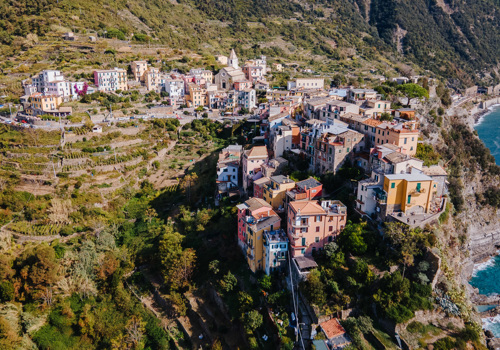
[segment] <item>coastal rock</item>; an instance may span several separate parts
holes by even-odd
[[[493,339],[488,339],[487,343],[490,350],[500,350],[500,338],[491,338]]]

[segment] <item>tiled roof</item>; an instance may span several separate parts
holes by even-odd
[[[263,207],[267,207],[271,208],[272,206],[268,203],[262,199],[253,197],[253,198],[248,199],[245,203],[250,211],[253,211],[259,209]]]
[[[301,215],[310,215],[325,214],[325,210],[316,202],[318,201],[295,201],[297,202],[293,202],[289,203],[289,204],[296,213],[300,210]]]
[[[378,120],[372,119],[368,119],[364,121],[364,124],[371,126],[375,126],[374,127],[378,126],[383,123],[382,122]]]
[[[320,324],[320,326],[325,334],[328,340],[344,335],[345,334],[345,330],[343,328],[340,324],[337,318],[333,318]]]
[[[245,153],[247,157],[248,158],[264,158],[268,156],[268,154],[266,146],[255,146],[251,149],[246,151]]]

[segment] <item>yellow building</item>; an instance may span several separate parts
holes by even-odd
[[[295,188],[295,182],[287,177],[282,175],[273,176],[269,179],[271,180],[270,184],[265,186],[263,190],[263,199],[268,203],[272,205],[273,209],[278,210],[284,210],[284,205],[286,194],[289,191]]]
[[[197,85],[193,83],[192,83],[188,85],[189,92],[188,90],[188,94],[189,93],[187,98],[188,104],[192,107],[204,106],[206,101],[206,89],[204,89]]]
[[[386,214],[390,214],[394,212],[413,213],[417,214],[422,213],[428,213],[432,202],[437,192],[437,183],[432,180],[429,176],[422,174],[396,174],[394,175],[385,175],[384,182],[384,190],[387,196],[386,201]]]
[[[254,273],[265,268],[264,255],[265,250],[264,243],[264,238],[263,236],[265,231],[274,231],[280,228],[281,219],[272,209],[258,214],[254,214],[251,219],[252,221],[247,224],[247,261],[250,268]]]
[[[148,69],[148,65],[147,61],[134,61],[130,63],[131,69],[134,76],[134,80],[137,82],[142,82],[146,79],[144,75]]]
[[[50,112],[57,110],[62,102],[62,97],[55,95],[44,95],[40,93],[36,93],[30,96],[30,103],[29,114],[34,115],[48,114]]]
[[[158,68],[154,68],[152,67],[145,72],[143,73],[145,84],[146,87],[148,91],[156,91],[160,90],[161,77],[161,73],[159,69]]]

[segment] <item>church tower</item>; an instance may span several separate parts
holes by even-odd
[[[228,66],[237,69],[239,68],[239,64],[238,59],[234,50],[235,49],[232,49],[228,60]]]

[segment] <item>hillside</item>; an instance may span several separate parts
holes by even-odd
[[[99,34],[153,44],[165,44],[172,48],[185,49],[207,54],[223,52],[234,46],[239,56],[248,57],[263,54],[282,57],[290,61],[309,61],[324,70],[341,69],[344,65],[338,63],[358,57],[370,62],[389,60],[394,66],[399,62],[412,63],[445,78],[455,78],[458,86],[479,82],[487,84],[498,81],[496,73],[498,62],[500,25],[497,19],[500,5],[496,0],[475,1],[457,0],[424,1],[338,0],[297,1],[281,0],[274,1],[206,0],[201,1],[185,0],[125,0],[102,1],[62,0],[28,1],[3,0],[0,9],[4,15],[0,25],[0,40],[3,56],[10,56],[17,50],[22,50],[24,42],[30,33],[42,37],[48,33],[64,29],[82,32],[94,31]]]

